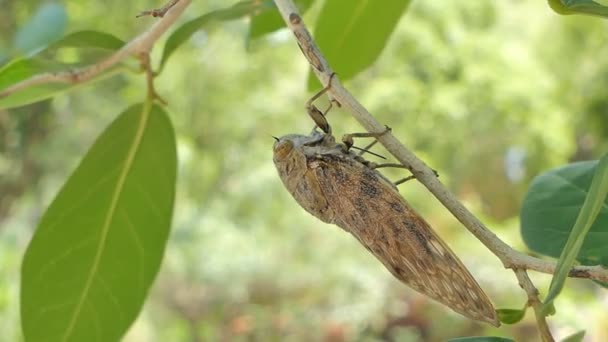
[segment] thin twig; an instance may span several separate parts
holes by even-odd
[[[528,299],[528,305],[532,307],[534,311],[540,336],[541,336],[543,342],[553,342],[554,340],[548,325],[546,319],[545,315],[541,312],[542,302],[539,297],[538,291],[530,279],[525,269],[513,269],[516,275],[520,286],[527,293]]]
[[[136,16],[138,18],[144,16],[160,17],[162,18],[176,3],[180,1],[181,0],[170,0],[168,3],[161,7],[156,9],[142,11],[141,13]]]
[[[8,87],[0,91],[0,98],[6,97],[18,91],[37,85],[52,83],[81,83],[89,80],[132,55],[139,56],[143,53],[147,54],[155,43],[160,37],[179,17],[192,0],[181,0],[173,5],[162,19],[159,20],[146,31],[133,39],[119,50],[104,60],[89,66],[77,69],[59,72],[54,72],[35,75],[29,78]]]
[[[400,162],[409,169],[412,173],[453,215],[495,255],[501,260],[505,268],[518,269],[528,269],[553,274],[557,263],[532,257],[517,251],[501,240],[472,214],[439,180],[430,168],[412,152],[405,147],[390,131],[378,138],[381,144]],[[327,61],[312,38],[292,0],[274,0],[288,27],[294,34],[298,44],[322,84],[327,84],[329,79],[333,72]],[[342,85],[337,76],[332,79],[332,86],[328,92],[332,98],[338,102],[369,132],[385,132],[385,126],[376,120]],[[576,266],[569,272],[570,277],[588,278],[608,282],[608,270],[598,266]]]

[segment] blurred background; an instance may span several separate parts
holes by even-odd
[[[335,226],[325,225],[302,210],[283,187],[272,164],[272,135],[309,132],[312,127],[303,105],[311,95],[306,88],[308,66],[292,38],[285,30],[259,40],[247,41],[247,20],[220,23],[198,33],[172,58],[156,84],[176,127],[179,153],[178,190],[172,232],[161,271],[142,313],[124,341],[316,341],[438,341],[453,337],[489,334],[527,341],[539,339],[531,311],[522,323],[495,328],[472,322],[419,295],[397,281],[354,238]],[[543,0],[498,1],[413,1],[376,64],[345,85],[361,102],[440,175],[442,181],[501,238],[519,250],[526,251],[519,234],[518,216],[521,200],[532,178],[541,171],[573,161],[598,158],[608,144],[608,25],[593,17],[555,15]],[[125,73],[44,102],[0,112],[0,341],[19,341],[19,270],[22,254],[43,211],[99,133],[126,107],[145,98],[145,81],[141,74]],[[52,2],[0,0],[0,56],[5,63],[17,44],[16,33],[45,6],[52,6],[64,19],[48,30],[71,32],[88,28],[109,32],[127,41],[147,27],[156,19],[133,17],[142,10],[160,6],[162,2],[105,0]],[[400,191],[462,258],[498,308],[521,308],[527,299],[513,275],[473,237],[415,180],[402,186]],[[557,303],[557,314],[549,320],[557,338],[585,329],[589,341],[608,340],[607,294],[591,282],[571,279]],[[336,136],[362,130],[350,116],[338,109],[329,114]],[[194,1],[181,20],[232,4],[224,1]],[[533,280],[545,294],[551,276],[532,273]],[[304,18],[312,27],[321,4],[318,0]],[[404,174],[389,169],[386,176],[396,180]],[[153,53],[157,62],[162,40]]]

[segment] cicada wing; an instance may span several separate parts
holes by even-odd
[[[332,160],[317,161],[314,168],[317,179],[326,198],[332,199],[329,204],[335,216],[335,224],[350,232],[387,267],[395,277],[415,290],[431,298],[472,319],[484,321],[497,326],[499,325],[495,311],[491,302],[472,276],[458,258],[433,230],[426,221],[417,214],[394,188],[377,172],[353,160],[330,157]]]

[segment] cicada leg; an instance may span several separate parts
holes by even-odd
[[[308,114],[316,124],[315,128],[318,127],[326,134],[331,135],[331,127],[326,119],[326,115],[332,107],[334,102],[338,104],[340,103],[333,99],[332,99],[327,109],[323,113],[312,103],[316,100],[330,89],[332,80],[336,73],[332,73],[329,79],[327,86],[321,90],[309,99],[306,103],[306,109]]]

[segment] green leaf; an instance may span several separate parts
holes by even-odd
[[[554,299],[558,296],[562,289],[568,276],[569,271],[574,264],[588,232],[600,211],[604,205],[608,191],[608,153],[599,162],[596,167],[591,184],[588,188],[583,190],[588,192],[585,198],[575,223],[560,256],[550,287],[548,294],[541,311],[545,313],[549,311],[552,307]]]
[[[498,319],[499,317],[500,322],[507,324],[514,324],[520,321],[524,318],[526,311],[525,309],[497,309]]]
[[[478,336],[476,337],[463,337],[459,338],[449,339],[448,342],[514,342],[514,340],[508,338],[491,336]]]
[[[262,36],[280,29],[285,28],[285,23],[273,2],[269,0],[262,1],[266,6],[263,11],[258,12],[251,18],[248,37],[248,42]],[[302,15],[309,9],[313,2],[313,0],[295,0],[295,4]]]
[[[378,57],[385,46],[398,21],[405,12],[411,0],[385,0],[380,2],[365,0],[333,0],[325,1],[314,31],[314,37],[321,51],[341,80],[347,80],[353,77],[358,73],[371,65]],[[313,74],[309,73],[308,89],[318,89],[319,84]]]
[[[62,4],[50,3],[42,5],[34,15],[16,34],[14,40],[14,49],[20,53],[25,54],[29,54],[47,45],[62,36],[67,24],[67,15]]]
[[[29,58],[22,58],[11,61],[0,69],[0,92],[8,87],[35,76],[55,72],[64,72],[77,69],[81,65],[69,65],[37,57],[43,53],[65,47],[80,48],[98,48],[115,51],[121,48],[125,43],[121,40],[108,33],[88,30],[72,33],[55,42],[42,51],[36,56]],[[65,82],[46,83],[25,88],[6,97],[0,96],[0,109],[16,107],[43,100],[58,94],[108,77],[122,67],[116,66],[106,71],[89,81],[76,84]]]
[[[586,161],[572,164],[549,171],[536,177],[533,181],[524,199],[521,214],[521,231],[523,239],[529,248],[538,253],[558,258],[564,249],[564,247],[588,194],[598,161]],[[577,257],[580,262],[587,265],[608,265],[608,203],[604,199],[598,215],[590,229]]]
[[[585,330],[582,330],[580,331],[568,336],[561,341],[563,342],[582,342],[586,332]]]
[[[580,14],[584,14],[603,17],[608,17],[608,7],[594,1],[590,0],[548,0],[549,5],[556,13],[564,15]]]
[[[45,212],[24,256],[21,279],[21,317],[25,341],[118,341],[134,320],[141,309],[149,289],[159,269],[170,228],[175,191],[176,173],[176,149],[174,132],[169,118],[161,108],[142,105],[135,105],[124,112],[102,133]]]
[[[225,20],[232,20],[240,18],[247,15],[251,15],[265,8],[266,4],[262,1],[256,0],[240,1],[230,8],[213,11],[205,14],[183,24],[172,33],[167,40],[162,55],[159,69],[159,73],[163,68],[168,59],[176,49],[189,39],[194,33],[203,27],[214,22]]]
[[[89,30],[84,30],[82,31],[78,31],[67,35],[58,41],[52,44],[47,50],[55,49],[64,47],[85,48],[98,48],[110,50],[117,50],[124,46],[125,42],[111,34],[104,32]]]
[[[51,97],[60,93],[90,84],[106,78],[112,75],[122,67],[120,66],[114,66],[86,82],[79,83],[57,82],[47,83],[31,86],[15,92],[7,96],[0,96],[0,109],[4,109],[16,107],[40,101]],[[0,92],[11,86],[36,75],[45,74],[51,72],[58,72],[70,70],[71,66],[63,64],[36,58],[18,59],[10,62],[0,69]]]

